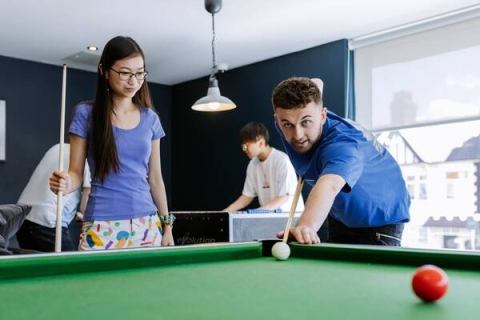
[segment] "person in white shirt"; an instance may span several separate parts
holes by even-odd
[[[49,179],[53,171],[58,170],[59,151],[60,145],[56,144],[47,151],[37,166],[19,199],[17,204],[25,204],[33,206],[16,235],[19,246],[23,249],[28,249],[45,252],[53,252],[55,249],[55,239],[57,203],[57,196],[50,190]],[[84,172],[83,187],[63,197],[62,226],[62,251],[71,251],[76,250],[71,240],[68,226],[78,211],[79,215],[84,212],[90,191],[90,172],[87,164]],[[64,144],[64,167],[68,169],[70,149],[70,144]]]
[[[269,133],[266,127],[262,123],[256,122],[250,122],[242,128],[239,135],[239,139],[242,149],[250,160],[247,171],[243,190],[241,196],[222,211],[237,211],[246,208],[257,197],[260,205],[259,210],[267,210],[272,211],[280,209],[282,213],[290,211],[298,179],[294,169],[288,157],[285,153],[274,148],[269,145]],[[302,196],[300,196],[296,209],[299,212],[303,211],[304,205]]]

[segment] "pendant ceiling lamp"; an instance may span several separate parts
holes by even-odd
[[[220,70],[216,64],[215,45],[215,14],[221,10],[222,4],[222,0],[205,0],[205,9],[212,14],[212,35],[213,33],[212,42],[212,71],[209,80],[209,85],[207,95],[195,102],[195,103],[192,107],[193,110],[207,112],[214,112],[230,110],[236,108],[236,105],[229,99],[221,95],[217,80],[215,74]]]

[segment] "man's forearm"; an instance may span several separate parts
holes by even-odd
[[[316,184],[312,189],[305,204],[305,209],[302,215],[297,222],[297,226],[307,226],[319,230],[323,223],[326,219],[336,197],[345,184],[345,181],[339,175],[325,175],[318,180]]]

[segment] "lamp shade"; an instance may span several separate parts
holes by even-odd
[[[210,81],[210,83],[207,94],[208,95],[196,101],[192,107],[193,110],[207,112],[214,112],[230,110],[236,108],[236,105],[229,99],[221,95],[217,80],[214,79]]]

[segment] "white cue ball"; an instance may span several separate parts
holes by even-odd
[[[290,252],[290,248],[287,243],[282,242],[278,242],[274,244],[272,248],[272,255],[275,259],[280,260],[285,260],[289,258],[291,251]]]

